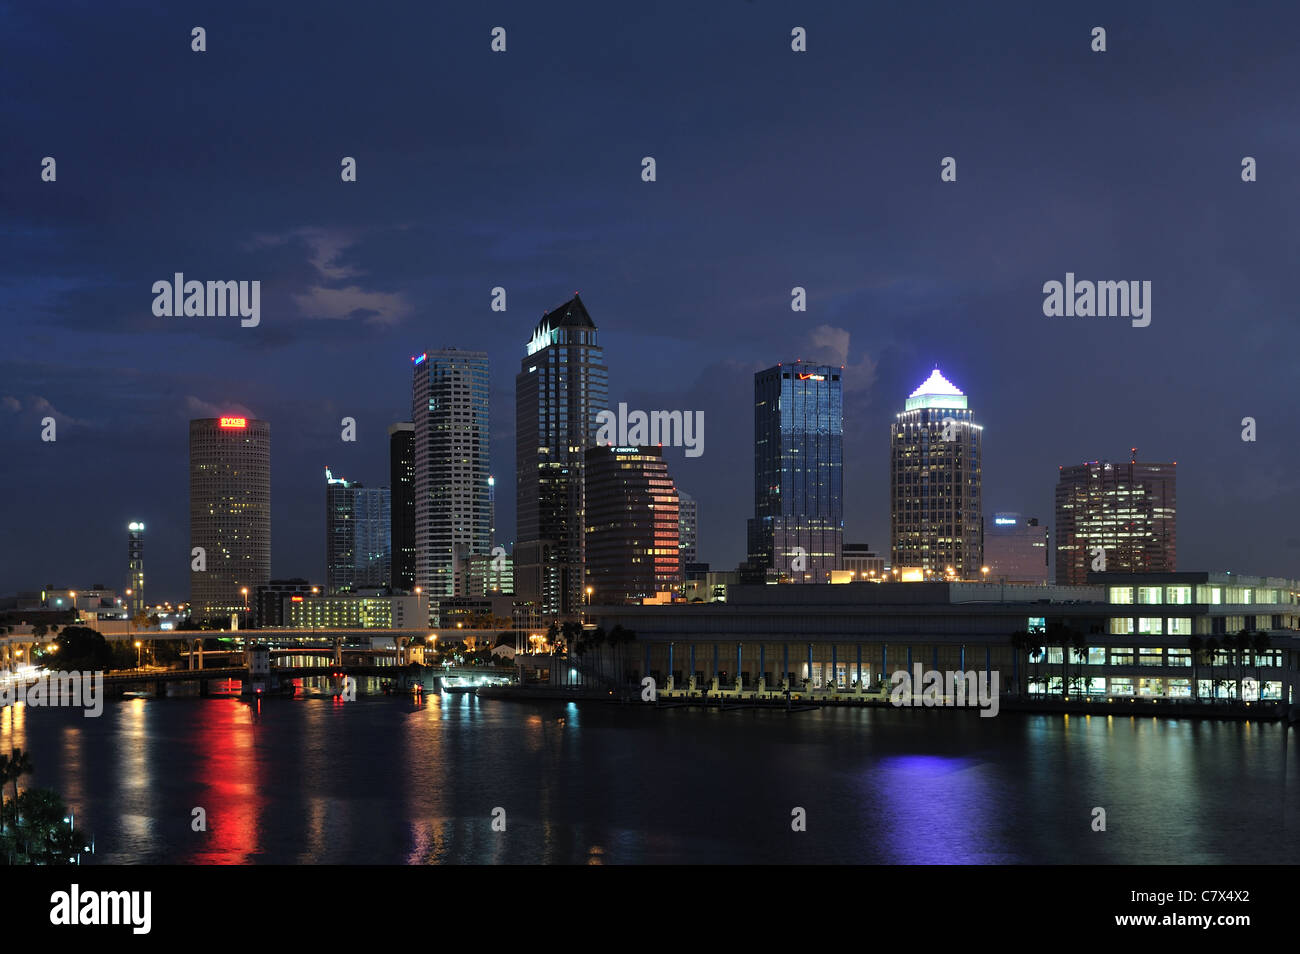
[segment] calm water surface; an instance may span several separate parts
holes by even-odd
[[[234,699],[125,700],[108,703],[101,718],[86,719],[76,710],[10,708],[0,712],[0,751],[17,745],[29,751],[37,771],[23,782],[59,789],[97,843],[93,863],[749,863],[816,862],[871,863],[1292,863],[1300,861],[1297,735],[1274,724],[1010,714],[984,720],[972,713],[876,709],[805,712],[665,710],[592,704],[526,703],[431,694],[421,702],[372,696],[345,704],[325,697],[262,701],[260,709]],[[807,809],[807,832],[791,832],[791,809]],[[191,832],[191,811],[206,808],[209,831]],[[1090,830],[1094,805],[1107,809],[1107,832]],[[508,830],[494,833],[490,814],[504,807]]]

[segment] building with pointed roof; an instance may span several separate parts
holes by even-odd
[[[597,414],[608,407],[607,371],[594,322],[576,292],[572,298],[544,315],[535,328],[516,379],[516,464],[517,526],[514,560],[516,599],[537,604],[546,617],[581,614],[585,587],[584,490],[585,451],[596,444]]]
[[[936,369],[906,400],[905,407],[891,426],[891,570],[901,575],[921,571],[921,578],[932,576],[979,580],[982,561],[982,427],[974,422],[966,395]]]

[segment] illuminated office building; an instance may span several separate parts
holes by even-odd
[[[485,352],[442,349],[413,357],[413,402],[415,506],[415,585],[429,599],[455,596],[458,572],[466,556],[490,552],[490,496],[489,369]]]
[[[586,485],[586,568],[591,604],[618,604],[638,601],[680,588],[681,570],[679,543],[680,526],[678,494],[659,447],[624,447],[596,446],[586,452],[584,478]]]
[[[982,426],[974,423],[966,395],[936,370],[910,395],[891,427],[891,567],[903,579],[911,574],[978,580],[982,574]]]
[[[1048,582],[1049,543],[1047,527],[1040,525],[1037,518],[1026,518],[1018,513],[1001,512],[994,514],[992,523],[985,528],[983,565],[988,567],[988,574],[982,574],[988,582],[1043,584]]]
[[[194,618],[226,620],[235,613],[251,619],[250,595],[270,580],[271,559],[270,472],[270,422],[235,415],[191,421],[189,431],[190,469],[190,548],[201,548],[201,556],[191,557],[190,602]],[[203,569],[196,568],[201,558]]]
[[[543,316],[534,331],[516,379],[516,461],[517,529],[514,556],[514,591],[521,601],[537,602],[546,616],[580,614],[584,599],[584,454],[596,444],[597,414],[608,407],[607,371],[594,322],[577,294],[573,298]]]
[[[804,582],[828,582],[832,572],[841,568],[843,539],[843,432],[842,367],[794,362],[759,371],[754,377],[754,517],[748,521],[747,544],[749,564],[770,578]]]
[[[389,488],[367,488],[358,482],[333,476],[328,466],[325,470],[326,480],[326,587],[330,595],[391,586],[391,493]]]
[[[1176,463],[1138,463],[1135,458],[1127,462],[1094,461],[1061,467],[1056,492],[1056,580],[1058,584],[1085,584],[1090,572],[1160,573],[1176,571]]]

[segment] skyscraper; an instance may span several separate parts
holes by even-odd
[[[781,364],[754,374],[754,517],[748,521],[748,562],[768,575],[803,582],[827,582],[831,571],[841,568],[843,539],[843,431],[842,368],[798,362]]]
[[[1095,563],[1098,571],[1144,573],[1176,571],[1176,463],[1138,463],[1135,457],[1128,462],[1095,461],[1061,467],[1056,492],[1056,583],[1067,585],[1085,584]]]
[[[584,476],[586,487],[586,557],[587,585],[593,590],[589,602],[594,605],[612,605],[638,601],[681,585],[678,495],[659,447],[622,447],[596,446],[586,450]]]
[[[409,592],[415,587],[415,503],[414,422],[399,422],[389,426],[390,448],[391,527],[390,534],[392,558],[392,587]]]
[[[334,476],[326,466],[326,594],[356,593],[366,589],[378,589],[390,586],[392,578],[391,529],[391,493],[389,488],[366,488],[361,483]]]
[[[692,564],[698,562],[698,503],[691,495],[679,490],[679,548],[683,570],[687,564]]]
[[[982,549],[982,426],[974,423],[966,396],[936,369],[909,397],[891,427],[891,565],[894,570],[920,569],[943,576],[951,566],[953,575],[963,579],[981,579]]]
[[[1048,528],[1040,525],[1037,518],[1023,518],[1020,513],[1001,512],[994,514],[992,524],[985,529],[983,563],[990,571],[983,577],[990,582],[1044,584],[1048,582]]]
[[[546,615],[572,615],[582,611],[584,579],[584,453],[596,443],[597,414],[608,407],[607,371],[597,339],[597,328],[577,295],[541,318],[530,340],[516,380],[516,460],[517,526],[514,556],[515,592],[518,599],[537,602]]]
[[[129,581],[127,591],[129,597],[128,604],[132,616],[144,611],[144,576],[143,541],[145,526],[142,522],[131,522],[128,526],[128,555]]]
[[[190,475],[191,609],[196,619],[228,619],[231,614],[251,612],[250,596],[269,581],[271,565],[270,474],[270,428],[268,422],[234,415],[217,418],[191,420],[189,429]]]
[[[438,599],[456,595],[455,584],[461,563],[467,556],[489,552],[490,518],[489,495],[489,374],[487,353],[450,348],[416,355],[413,360],[414,487],[415,491],[415,584],[434,608]]]

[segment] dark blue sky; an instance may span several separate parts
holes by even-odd
[[[888,548],[888,423],[935,363],[967,393],[985,432],[984,513],[1012,509],[1050,521],[1057,465],[1102,457],[1179,461],[1179,567],[1300,576],[1300,532],[1293,523],[1300,459],[1294,421],[1300,134],[1296,7],[1242,3],[933,3],[905,5],[749,2],[622,4],[217,3],[0,3],[0,485],[6,491],[0,593],[47,583],[126,585],[125,524],[147,522],[150,597],[185,598],[188,584],[187,420],[242,408],[273,425],[273,574],[323,576],[323,467],[372,484],[387,483],[387,424],[410,415],[410,354],[444,345],[488,350],[493,365],[492,441],[500,537],[513,536],[513,380],[536,318],[579,289],[601,331],[615,404],[706,411],[704,456],[668,452],[675,478],[701,502],[701,558],[729,566],[744,556],[744,520],[752,511],[752,372],[797,356],[845,363],[845,538]],[[1070,272],[1084,279],[1152,281],[1153,322],[1044,318],[1042,284]],[[153,317],[151,285],[179,270],[190,278],[262,281],[262,321]],[[790,52],[791,27],[807,27],[809,52]],[[341,157],[357,157],[359,182],[340,182]],[[339,441],[342,416],[358,419],[358,443]],[[957,158],[958,182],[939,182],[941,157]],[[808,312],[790,312],[793,285],[808,288]],[[41,157],[56,157],[58,182],[40,182]],[[1257,157],[1259,182],[1240,181],[1244,155]],[[190,52],[192,26],[206,27],[208,52]],[[490,29],[507,28],[507,53],[490,52]],[[1090,52],[1090,29],[1107,28],[1107,53]],[[39,420],[58,420],[58,442],[41,443]],[[495,285],[508,289],[508,312],[488,309]],[[658,182],[642,183],[640,159],[657,159]],[[1239,439],[1245,415],[1258,419],[1258,442]]]

